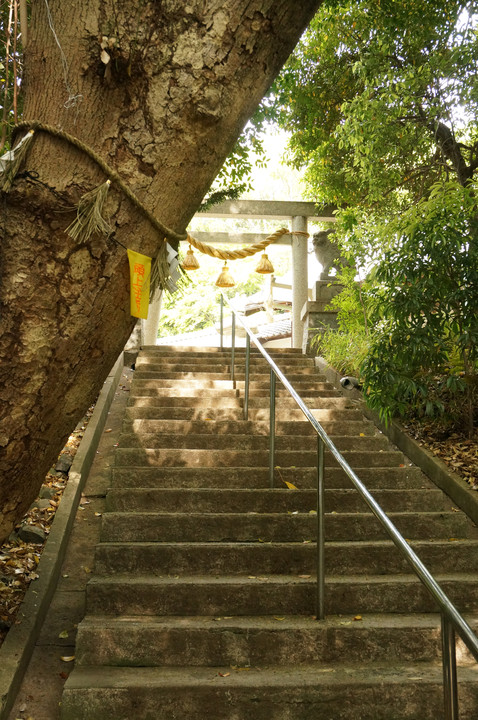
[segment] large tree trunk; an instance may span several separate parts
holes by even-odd
[[[61,128],[85,142],[113,167],[156,217],[175,230],[182,233],[247,120],[298,39],[321,0],[248,0],[162,0],[88,0],[65,2],[50,0],[51,18],[46,3],[35,1],[25,56],[25,121],[39,121]],[[129,312],[128,264],[125,250],[112,239],[94,235],[87,243],[75,243],[64,231],[75,216],[74,207],[81,195],[106,180],[90,157],[63,141],[40,132],[35,137],[23,169],[38,174],[38,181],[20,176],[2,202],[0,265],[1,358],[0,373],[0,539],[6,536],[31,502],[74,425],[94,399],[133,327]],[[153,257],[161,240],[150,224],[113,185],[107,206],[118,242]],[[112,38],[111,61],[106,66],[101,58],[101,38]]]

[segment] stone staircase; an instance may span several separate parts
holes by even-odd
[[[333,458],[326,452],[326,621],[315,621],[316,436],[293,401],[278,386],[275,490],[269,489],[268,465],[269,369],[258,352],[252,352],[249,421],[243,421],[244,350],[237,350],[236,383],[229,381],[229,354],[214,348],[145,348],[137,359],[135,377],[107,500],[95,570],[87,590],[87,614],[78,631],[75,668],[66,683],[62,703],[62,720],[187,720],[242,720],[253,718],[272,720],[438,720],[443,717],[440,620],[431,598],[406,565]],[[273,357],[355,470],[472,625],[478,627],[478,541],[475,526],[362,416],[358,408],[317,374],[313,361],[292,350],[273,352]],[[478,716],[478,669],[461,645],[459,655],[460,720],[475,720]]]

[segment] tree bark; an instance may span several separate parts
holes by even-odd
[[[428,127],[434,134],[435,140],[445,159],[450,162],[457,176],[459,183],[464,187],[470,184],[473,177],[473,170],[466,162],[464,158],[459,144],[450,128],[442,122],[436,123],[429,123]]]
[[[142,0],[89,0],[82,2],[34,2],[25,57],[24,120],[44,122],[67,131],[89,145],[115,170],[156,217],[177,232],[183,232],[243,127],[300,36],[321,0],[249,0],[240,4],[235,0]],[[11,191],[0,199],[2,206],[0,261],[0,509],[0,540],[7,535],[35,497],[44,478],[75,425],[96,396],[129,335],[134,321],[129,314],[128,264],[125,250],[117,242],[153,257],[162,239],[113,184],[106,207],[115,231],[113,239],[95,235],[86,243],[75,243],[64,231],[74,218],[79,197],[107,179],[89,157],[66,142],[40,132],[35,135],[25,163]]]

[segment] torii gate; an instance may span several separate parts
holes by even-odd
[[[291,222],[291,232],[281,237],[277,244],[289,244],[292,248],[292,347],[302,348],[304,324],[301,318],[301,312],[308,299],[308,269],[307,234],[308,221],[319,222],[335,222],[335,206],[324,206],[319,211],[315,203],[298,201],[234,200],[223,202],[204,212],[197,213],[196,217],[248,219],[264,219]],[[268,234],[252,233],[215,233],[195,232],[194,236],[202,242],[212,244],[224,244],[231,243],[245,245],[261,242]],[[161,300],[159,296],[151,305],[148,320],[144,322],[143,334],[145,344],[155,344],[158,330]]]

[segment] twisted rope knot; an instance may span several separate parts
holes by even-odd
[[[188,234],[187,241],[200,252],[219,259],[228,260],[242,259],[262,251],[269,245],[275,242],[284,235],[289,233],[288,228],[280,228],[264,240],[259,243],[254,244],[238,250],[220,250],[210,245],[203,243],[189,235]]]

